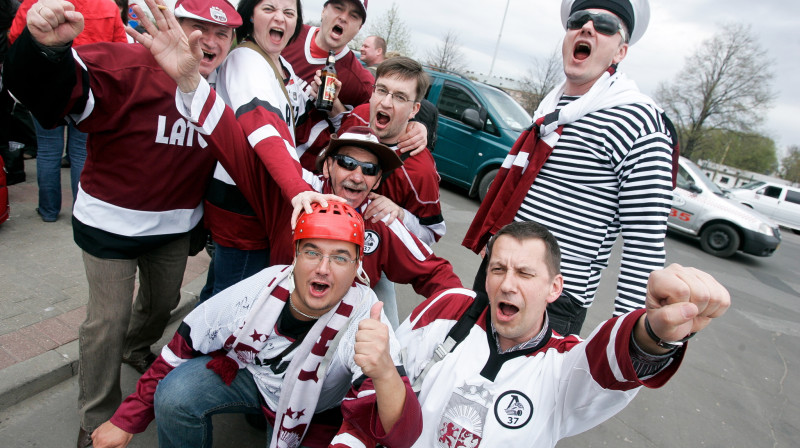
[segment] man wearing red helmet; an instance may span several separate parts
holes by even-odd
[[[177,84],[161,69],[145,46],[125,43],[99,43],[71,47],[84,25],[84,18],[69,1],[41,0],[28,11],[26,28],[9,51],[3,81],[18,99],[29,107],[41,124],[47,128],[67,120],[89,134],[87,144],[88,157],[82,173],[72,219],[74,239],[82,250],[89,288],[86,320],[80,327],[79,403],[81,419],[78,447],[88,446],[92,430],[111,416],[121,401],[120,360],[143,372],[155,357],[149,349],[162,335],[172,309],[177,305],[189,250],[189,232],[202,221],[204,192],[215,162],[207,141],[176,111],[174,96]],[[235,27],[241,24],[241,18],[226,0],[178,0],[176,10],[183,34],[195,33],[202,55],[198,72],[209,78],[227,55]],[[137,270],[139,274],[138,294],[131,308]]]
[[[307,447],[352,446],[353,440],[373,440],[390,447],[408,447],[417,439],[421,426],[421,410],[399,362],[399,346],[378,301],[371,289],[354,281],[357,276],[363,277],[364,223],[360,214],[347,204],[331,201],[326,208],[315,203],[311,213],[301,214],[292,238],[295,254],[292,266],[275,265],[230,287],[198,306],[186,317],[170,343],[137,384],[137,391],[126,399],[108,423],[103,424],[93,435],[94,447],[127,446],[134,433],[142,432],[155,417],[158,424],[159,446],[211,447],[211,415],[229,412],[264,413],[272,429],[269,446]]]

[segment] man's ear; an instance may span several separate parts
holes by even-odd
[[[330,163],[332,163],[332,158],[330,157],[326,157],[323,164],[323,177],[327,179],[331,177],[330,174]]]
[[[619,64],[626,56],[629,45],[628,43],[622,43],[618,49],[613,59],[613,63],[615,64]]]
[[[408,119],[410,120],[413,119],[416,114],[417,114],[421,107],[421,103],[419,101],[415,101],[412,109]]]
[[[554,276],[551,283],[550,287],[550,291],[547,297],[547,303],[551,303],[555,301],[561,294],[563,290],[563,275],[559,274]]]

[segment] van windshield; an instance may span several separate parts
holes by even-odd
[[[751,190],[754,190],[759,188],[764,185],[766,185],[766,183],[762,181],[751,181],[736,188]]]
[[[687,159],[685,159],[687,167],[690,170],[695,174],[694,178],[699,179],[702,184],[712,192],[717,195],[724,196],[724,194],[718,186],[712,182],[704,172],[694,163]]]
[[[517,131],[521,131],[528,127],[531,123],[532,119],[521,105],[520,105],[509,95],[501,90],[477,83],[476,84],[477,88],[481,90],[493,107],[499,114],[499,118],[504,122],[506,127],[510,128]]]

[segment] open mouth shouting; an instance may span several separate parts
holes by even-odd
[[[217,54],[213,52],[202,50],[203,56],[203,60],[206,62],[211,62],[216,58]]]
[[[390,116],[384,112],[377,111],[375,118],[375,122],[376,126],[378,129],[382,129],[386,128],[389,124],[391,120]]]
[[[499,302],[496,309],[496,318],[501,322],[505,322],[509,321],[515,317],[519,311],[519,309],[517,306],[507,302]]]
[[[331,34],[337,39],[341,37],[344,32],[344,29],[339,25],[334,25],[331,31]]]
[[[271,28],[269,31],[269,36],[271,41],[276,44],[280,44],[282,42],[285,32],[283,29],[277,28]]]
[[[331,287],[330,283],[321,279],[316,279],[310,283],[309,292],[311,296],[316,297],[322,297],[329,291]]]
[[[592,49],[589,43],[583,42],[578,42],[575,46],[573,52],[573,58],[580,61],[587,59],[591,55]]]

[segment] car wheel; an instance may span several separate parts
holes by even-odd
[[[702,249],[708,253],[718,257],[729,257],[736,253],[739,247],[740,239],[739,235],[735,229],[726,224],[713,224],[704,229],[700,236],[700,241]]]
[[[492,169],[485,174],[481,179],[478,189],[478,195],[481,203],[486,196],[491,185],[499,170],[497,169]]]

